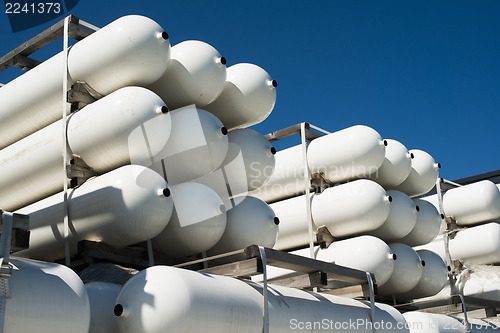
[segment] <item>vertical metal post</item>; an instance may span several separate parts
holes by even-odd
[[[267,266],[266,253],[264,247],[260,246],[259,245],[259,250],[263,268],[263,326],[262,333],[269,333],[269,307],[267,293]]]
[[[67,102],[68,80],[68,40],[69,20],[69,16],[64,19],[63,49],[63,76],[62,80],[63,88],[62,111],[62,136],[63,179],[63,193],[64,225],[65,261],[66,266],[70,267],[70,257],[69,234],[68,198],[68,189],[67,166],[68,162],[67,137]]]
[[[9,283],[9,279],[11,275],[12,267],[9,263],[10,257],[10,248],[13,223],[13,215],[14,214],[0,211],[2,228],[0,239],[0,333],[4,333],[5,315],[7,299],[11,297]]]
[[[367,279],[369,288],[370,300],[371,316],[372,326],[372,330],[374,333],[376,332],[375,328],[376,312],[375,302],[374,285],[373,280],[370,273],[366,272]]]
[[[301,137],[302,153],[304,172],[304,183],[306,206],[307,222],[308,224],[309,240],[310,258],[314,258],[314,234],[312,216],[311,204],[310,183],[311,176],[310,174],[310,170],[308,166],[307,157],[306,134],[306,124],[304,121],[301,125]]]

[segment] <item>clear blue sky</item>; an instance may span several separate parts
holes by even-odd
[[[383,1],[233,1],[139,1],[81,0],[70,13],[101,27],[123,15],[140,14],[154,19],[168,32],[173,45],[188,39],[196,39],[211,43],[228,61],[228,66],[241,62],[255,63],[268,71],[278,82],[276,107],[269,118],[254,128],[263,134],[305,121],[333,132],[357,124],[363,124],[374,128],[385,138],[397,139],[408,147],[426,150],[442,165],[441,176],[451,180],[500,169],[500,40],[500,0]],[[4,11],[0,15],[0,54],[4,54],[60,19],[22,32],[12,33]],[[9,70],[0,74],[0,82],[5,83],[20,71]],[[51,52],[58,52],[63,44],[57,42]],[[41,58],[48,55],[35,53]]]

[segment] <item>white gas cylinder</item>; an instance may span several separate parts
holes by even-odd
[[[404,244],[398,243],[392,243],[394,244],[389,244],[389,246],[394,255],[394,268],[390,278],[387,282],[378,286],[378,294],[387,296],[400,294],[411,291],[418,283],[422,275],[422,261],[416,252],[410,247]]]
[[[413,156],[403,144],[398,141],[390,139],[385,139],[386,144],[385,151],[385,157],[383,162],[379,169],[374,173],[371,174],[368,178],[378,183],[388,190],[402,183],[409,175],[411,168],[411,160]]]
[[[319,226],[325,226],[334,237],[346,237],[360,234],[377,229],[383,224],[389,213],[390,198],[382,187],[373,181],[361,179],[329,188],[319,194],[312,195],[311,205],[312,217],[314,224],[313,233]],[[275,248],[281,250],[309,244],[309,238],[307,221],[306,198],[305,195],[277,202],[270,205],[273,210],[280,219],[280,230]]]
[[[418,250],[417,253],[422,261],[422,275],[416,286],[409,291],[403,294],[397,295],[398,299],[406,300],[427,297],[435,295],[441,291],[447,282],[448,276],[448,267],[439,255],[429,250]]]
[[[443,196],[443,208],[446,215],[454,218],[459,225],[470,225],[493,220],[500,217],[500,191],[494,183],[488,180],[484,180],[448,190]]]
[[[417,219],[414,227],[406,236],[399,240],[399,242],[412,246],[416,246],[426,244],[434,240],[440,232],[442,221],[444,217],[439,213],[435,206],[426,200],[418,199],[412,199],[415,204],[419,209],[417,212]]]
[[[165,146],[169,137],[171,120],[164,103],[156,94],[144,88],[136,87],[125,87],[89,105],[68,117],[67,127],[68,151],[68,162],[75,154],[96,172],[103,173],[127,164],[148,164]],[[0,186],[0,207],[5,210],[14,210],[63,190],[63,155],[62,119],[24,138],[0,151]]]
[[[89,299],[84,284],[75,272],[69,268],[62,265],[20,258],[11,257],[10,262],[12,266],[12,274],[9,280],[10,297],[6,299],[3,333],[32,332],[49,333],[58,332],[88,333],[90,324],[90,310]]]
[[[378,132],[369,127],[361,125],[357,125],[315,139],[309,144],[307,152],[307,158],[309,167],[312,173],[320,173],[326,179],[331,182],[336,183],[352,179],[364,178],[376,172],[383,162],[385,154],[385,144]]]
[[[180,184],[171,186],[172,195],[174,204],[174,209],[171,220],[161,233],[153,239],[153,247],[157,250],[173,258],[185,257],[206,251],[213,247],[221,238],[225,231],[227,218],[226,214],[226,210],[222,200],[215,191],[205,185],[193,182],[187,182]]]
[[[193,180],[195,182],[204,184],[215,190],[224,201],[227,209],[231,208],[234,203],[228,199],[240,195],[246,195],[250,191],[257,189],[266,182],[273,172],[275,164],[275,156],[276,150],[262,134],[250,129],[237,129],[228,133],[228,151],[225,159],[219,169],[209,174]]]
[[[220,55],[218,51],[210,45],[204,42],[195,40],[188,40],[175,45],[171,49],[169,66],[160,79],[147,87],[157,93],[165,102],[171,110],[190,105],[195,104],[197,108],[202,108],[216,99],[221,93],[226,82],[226,59]]]
[[[218,333],[222,332],[261,333],[264,326],[262,288],[261,284],[243,281],[230,277],[206,274],[167,266],[153,266],[137,274],[126,283],[117,298],[114,312],[118,319],[120,332],[148,332],[152,333],[174,331],[179,333],[196,332]],[[269,307],[269,332],[289,332],[297,329],[315,332],[395,332],[394,328],[399,327],[396,332],[408,332],[404,327],[405,321],[398,311],[387,305],[375,303],[375,316],[377,323],[372,323],[369,303],[331,295],[310,293],[299,289],[274,286],[269,286],[267,292]],[[384,321],[384,325],[373,325]]]
[[[117,19],[71,47],[68,54],[69,86],[79,80],[84,81],[99,95],[106,95],[120,88],[128,86],[143,86],[157,80],[166,69],[169,61],[170,45],[167,33],[154,21],[143,16],[131,15]],[[0,89],[0,121],[2,128],[0,135],[0,149],[62,118],[62,100],[63,54],[60,53],[10,82]]]
[[[411,197],[422,195],[430,191],[435,185],[438,175],[438,171],[440,167],[440,164],[435,162],[434,158],[426,152],[421,150],[413,149],[408,152],[413,155],[413,159],[411,161],[411,170],[407,178],[399,185],[393,188],[404,193],[405,193]]]
[[[223,235],[216,245],[206,252],[209,256],[233,251],[247,247],[251,245],[257,245],[272,248],[275,244],[278,234],[279,217],[275,215],[272,209],[262,200],[250,196],[246,196],[241,198],[237,204],[226,212],[227,220],[227,224]]]
[[[416,223],[419,207],[405,194],[401,192],[393,190],[390,190],[386,193],[392,198],[389,214],[384,223],[380,227],[367,233],[380,238],[387,242],[394,242],[406,236],[414,227]]]
[[[277,84],[265,70],[253,64],[245,63],[239,63],[227,68],[227,78],[222,92],[215,101],[203,107],[218,117],[225,125],[229,129],[248,127],[259,123],[265,120],[273,110],[276,99],[276,90]]]
[[[163,175],[170,185],[174,185],[189,181],[208,174],[219,168],[227,155],[228,147],[227,129],[223,125],[217,117],[204,110],[198,109],[193,106],[188,106],[169,112],[172,124],[168,141],[163,150],[158,153],[151,168],[160,174]]]
[[[68,191],[68,208],[71,254],[76,254],[78,241],[82,240],[101,241],[113,247],[122,247],[145,241],[159,234],[165,227],[170,219],[173,209],[173,204],[168,185],[162,177],[146,167],[134,165],[127,165],[109,172],[101,176],[90,179],[80,186]],[[20,256],[48,260],[64,258],[64,208],[63,193],[59,193],[50,197],[18,210],[17,213],[29,215],[31,232],[29,249],[16,252]]]

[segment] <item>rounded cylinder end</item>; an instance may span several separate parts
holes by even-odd
[[[275,225],[279,225],[280,221],[278,217],[274,217],[273,221]]]
[[[227,135],[228,133],[228,131],[226,127],[222,127],[221,129],[221,133],[224,135]]]

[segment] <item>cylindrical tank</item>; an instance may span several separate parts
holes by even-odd
[[[392,273],[394,265],[394,257],[388,245],[383,241],[373,236],[360,236],[333,242],[328,248],[315,250],[317,260],[333,263],[343,266],[368,272],[373,273],[377,284],[384,284],[390,277]],[[268,281],[278,277],[300,275],[291,270],[268,266],[267,271]],[[310,249],[306,248],[290,252],[292,254],[310,258]],[[252,280],[261,282],[263,278],[262,274],[252,277]]]
[[[374,230],[381,226],[388,217],[390,210],[391,198],[383,188],[375,182],[364,179],[358,180],[332,187],[327,189],[320,194],[314,196],[311,207],[312,211],[313,221],[318,227],[325,225],[334,237],[345,237],[363,233]]]
[[[440,292],[446,284],[448,276],[448,267],[439,255],[429,250],[418,250],[417,253],[422,261],[422,275],[418,283],[413,289],[403,294],[397,295],[397,299],[407,300],[432,296]]]
[[[116,324],[117,319],[113,312],[116,299],[122,287],[122,285],[112,283],[95,281],[84,284],[88,295],[90,306],[90,327],[88,333],[109,333],[118,332],[118,328]]]
[[[269,178],[265,184],[254,191],[250,192],[250,195],[257,197],[269,203],[275,202],[281,200],[305,193],[305,189],[310,187],[310,184],[304,185],[304,173],[306,169],[306,164],[303,160],[302,153],[302,145],[298,145],[277,152],[275,156],[275,167]]]
[[[469,225],[492,220],[500,217],[500,192],[493,182],[485,180],[448,190],[443,196],[443,208],[446,215],[454,218],[459,225]]]
[[[399,242],[406,244],[412,247],[429,243],[436,238],[440,231],[441,225],[443,218],[439,213],[435,206],[427,201],[420,199],[412,199],[415,204],[419,209],[417,212],[417,219],[414,227],[406,236],[399,240]]]
[[[385,151],[385,157],[383,162],[379,169],[374,173],[371,174],[368,178],[378,183],[388,190],[400,184],[408,177],[411,169],[411,162],[412,156],[404,145],[398,141],[390,139],[385,139],[386,144]]]
[[[169,66],[160,79],[147,87],[157,93],[165,102],[171,110],[190,105],[195,104],[197,108],[202,108],[216,99],[221,93],[226,82],[226,61],[215,48],[205,42],[194,40],[188,40],[175,45],[171,49]]]
[[[202,184],[190,182],[180,184],[171,186],[172,195],[174,204],[174,210],[170,221],[163,231],[159,235],[153,239],[153,247],[157,250],[173,258],[185,257],[206,251],[213,247],[221,238],[225,230],[227,218],[225,207],[222,200],[213,189],[207,186]]]
[[[398,243],[388,244],[395,257],[394,264],[394,268],[390,278],[386,283],[378,286],[378,295],[396,295],[408,292],[414,288],[418,283],[422,275],[422,261],[416,252],[410,247],[404,244]]]
[[[276,99],[276,88],[277,84],[265,70],[253,64],[245,63],[239,63],[227,68],[227,76],[223,91],[213,102],[203,107],[217,116],[225,125],[229,129],[242,128],[251,126],[259,123],[265,120],[273,110]]]
[[[472,227],[458,231],[454,237],[449,238],[449,251],[452,260],[460,260],[468,264],[482,265],[500,263],[500,224],[494,222]],[[427,249],[437,253],[445,260],[446,256],[444,248],[444,242],[443,237],[437,237],[434,241],[428,244],[416,247],[416,249]]]
[[[146,167],[134,165],[127,165],[91,179],[80,186],[68,191],[68,209],[70,236],[70,248],[71,254],[76,254],[78,241],[83,240],[101,241],[113,247],[122,247],[148,240],[160,233],[165,227],[170,219],[173,209],[173,203],[168,185],[162,177]],[[63,227],[64,213],[63,194],[59,193],[50,197],[18,210],[17,213],[29,215],[31,232],[29,249],[16,252],[20,256],[48,260],[64,258],[64,237]]]
[[[473,227],[458,232],[454,238],[450,240],[449,247],[451,258],[457,260],[462,260],[467,263],[480,265],[487,264],[500,263],[500,224],[496,223],[490,223]]]
[[[360,236],[340,241],[335,241],[326,249],[318,251],[316,258],[319,260],[336,263],[336,264],[356,269],[369,272],[374,274],[377,284],[380,285],[386,283],[392,274],[394,266],[394,256],[391,250],[387,244],[379,238],[371,236]]]
[[[389,214],[384,223],[380,227],[367,233],[380,238],[387,242],[394,242],[406,236],[414,227],[416,223],[419,207],[405,194],[401,192],[393,190],[390,190],[386,193],[392,198]]]
[[[425,194],[431,190],[435,185],[438,175],[438,171],[440,167],[439,163],[436,163],[433,157],[426,152],[417,149],[413,149],[408,152],[413,155],[413,159],[411,161],[411,170],[407,178],[399,185],[393,188],[404,193],[412,197]]]
[[[146,17],[132,15],[120,18],[72,46],[68,55],[69,86],[79,80],[84,81],[100,95],[105,95],[122,87],[136,85],[140,86],[151,83],[158,79],[166,69],[169,61],[170,45],[168,36],[158,24]],[[60,53],[12,81],[0,89],[0,121],[2,128],[0,135],[0,149],[62,118],[62,92],[63,54]]]
[[[422,312],[413,311],[404,313],[403,315],[407,323],[410,333],[467,333],[465,322],[461,319],[458,319],[441,314]],[[470,333],[476,333],[485,332],[490,333],[497,332],[500,328],[499,326],[484,320],[477,321],[473,319],[469,320],[475,321],[469,325]]]
[[[345,237],[362,234],[376,229],[382,225],[389,213],[390,198],[382,187],[373,181],[361,179],[329,188],[320,194],[312,195],[311,205],[312,217],[315,227],[325,226],[334,237]],[[307,221],[306,200],[305,195],[277,202],[270,205],[273,210],[280,219],[280,230],[275,248],[281,250],[309,244],[309,238]]]
[[[385,144],[378,132],[369,127],[361,125],[357,125],[318,138],[314,140],[309,144],[307,152],[308,165],[312,173],[321,173],[324,178],[331,182],[336,183],[352,179],[363,178],[375,173],[382,164],[384,160],[385,152]]]
[[[258,188],[266,182],[273,172],[275,164],[275,156],[276,150],[262,134],[250,129],[237,129],[228,133],[228,151],[225,159],[219,169],[209,174],[193,180],[193,181],[204,184],[215,190],[224,201],[227,209],[230,209],[233,205],[229,199],[235,196],[248,194],[248,192]]]
[[[125,284],[116,301],[114,312],[118,317],[119,328],[121,332],[204,332],[210,333],[217,332],[261,333],[263,329],[263,302],[261,285],[224,276],[212,275],[165,266],[154,266],[140,272]],[[398,311],[387,305],[375,303],[375,318],[378,323],[383,321],[386,325],[372,325],[369,303],[331,295],[311,293],[297,289],[273,286],[268,288],[269,316],[269,332],[287,332],[297,329],[306,329],[304,325],[312,325],[307,330],[311,332],[373,332],[372,327],[376,328],[375,332],[409,332],[405,329],[395,328],[406,323]]]
[[[171,186],[189,181],[208,174],[219,168],[227,155],[228,147],[228,143],[227,130],[217,117],[204,110],[198,109],[193,106],[189,106],[169,112],[172,124],[169,139],[163,150],[156,155],[155,160],[151,168],[166,178]]]
[[[97,173],[103,173],[123,165],[132,163],[139,164],[149,163],[152,158],[161,151],[167,142],[170,132],[171,120],[163,102],[156,94],[144,88],[136,87],[125,87],[91,104],[68,117],[67,127],[68,133],[68,162],[75,154]],[[63,156],[62,119],[1,150],[0,151],[0,182],[0,208],[7,210],[14,210],[63,190]]]
[[[6,300],[4,326],[2,331],[6,333],[23,332],[35,332],[46,333],[61,332],[84,333],[89,332],[90,318],[90,306],[85,286],[78,276],[68,267],[57,264],[12,257],[10,263],[13,267],[11,276],[9,280],[9,286],[11,297]]]
[[[253,197],[247,196],[241,198],[240,202],[226,212],[227,220],[227,224],[224,233],[218,243],[207,252],[208,256],[224,253],[241,249],[251,245],[257,245],[272,248],[276,241],[278,234],[279,217],[277,217],[269,206],[263,201]]]

